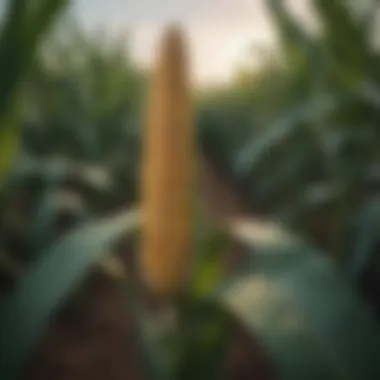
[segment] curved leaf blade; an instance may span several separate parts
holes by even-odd
[[[223,288],[219,296],[222,303],[240,317],[244,324],[261,336],[276,364],[280,379],[296,379],[300,378],[315,379],[375,379],[380,377],[380,329],[370,311],[347,281],[335,271],[331,263],[312,248],[275,225],[267,224],[248,223],[232,224],[232,234],[254,249],[255,254],[246,270],[245,274],[238,276]]]
[[[91,223],[71,233],[53,248],[41,256],[41,258],[21,282],[12,297],[3,304],[0,310],[0,324],[1,328],[0,341],[1,358],[0,367],[0,378],[7,379],[17,379],[25,361],[43,333],[49,320],[61,302],[81,279],[88,269],[103,256],[107,253],[107,248],[118,238],[123,234],[132,232],[138,224],[138,215],[134,212],[128,212],[112,218]]]
[[[285,115],[270,126],[265,133],[257,138],[254,138],[245,145],[239,153],[235,163],[235,170],[238,176],[246,177],[271,151],[271,147],[292,137],[300,127],[300,123],[307,120],[312,120],[317,116],[323,114],[327,114],[345,101],[350,95],[339,96],[335,95],[326,95],[304,105],[299,106],[291,110]]]

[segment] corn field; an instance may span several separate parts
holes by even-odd
[[[380,54],[375,38],[379,5],[373,0],[361,12],[346,0],[311,0],[320,28],[312,33],[293,16],[284,0],[267,0],[266,5],[277,32],[280,50],[269,56],[259,72],[243,68],[229,86],[204,92],[191,87],[189,50],[186,36],[180,26],[168,26],[157,48],[153,69],[147,73],[132,61],[125,38],[107,40],[92,36],[67,16],[70,0],[49,0],[6,0],[0,24],[0,378],[6,380],[144,379],[161,380],[219,379],[302,380],[380,380],[380,198]]]

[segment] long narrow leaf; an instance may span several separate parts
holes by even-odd
[[[242,150],[239,154],[235,165],[235,169],[238,175],[245,176],[269,153],[271,146],[288,138],[294,134],[302,121],[312,120],[314,116],[324,113],[328,113],[343,101],[342,96],[323,96],[315,101],[307,103],[290,111],[289,113],[269,127],[267,132],[257,138],[253,138]]]
[[[295,55],[303,55],[307,54],[311,41],[307,34],[299,24],[292,18],[284,5],[284,0],[268,0],[268,7],[275,22],[275,26],[279,28],[280,35],[287,54],[289,59],[295,58]]]
[[[373,61],[372,53],[370,50],[365,31],[355,19],[352,11],[345,0],[334,0],[330,1],[320,0],[315,0],[314,4],[325,26],[326,40],[329,44],[336,60],[340,62],[340,68],[346,72],[348,76],[356,81],[362,80],[367,74],[367,70]]]
[[[29,17],[30,8],[26,1],[9,1],[8,12],[5,23],[0,35],[0,124],[4,115],[11,103],[21,79],[31,64],[41,40],[52,25],[54,20],[59,14],[68,4],[68,0],[55,0],[46,2],[33,17]]]
[[[49,320],[62,302],[70,293],[74,286],[78,284],[86,271],[106,253],[110,245],[123,234],[133,231],[137,224],[137,215],[133,212],[128,212],[119,216],[103,221],[94,222],[70,234],[52,249],[45,253],[27,276],[21,282],[12,297],[3,304],[0,310],[0,349],[2,353],[0,361],[0,378],[10,380],[17,379],[29,354],[36,345],[47,327]]]

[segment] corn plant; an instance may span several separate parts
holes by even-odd
[[[16,0],[8,3],[4,10],[5,14],[1,24],[0,58],[1,64],[1,68],[0,86],[1,90],[0,99],[0,114],[1,132],[2,136],[1,140],[4,145],[2,157],[2,172],[6,171],[10,163],[10,157],[12,157],[17,145],[17,135],[20,133],[19,122],[15,108],[19,106],[15,102],[17,90],[23,77],[35,58],[36,49],[40,41],[56,16],[65,6],[67,2],[63,0],[51,2],[41,1],[36,2],[32,7],[24,1],[20,0]]]
[[[64,23],[45,39],[24,77],[20,93],[19,121],[21,138],[18,155],[8,176],[1,198],[2,215],[0,221],[0,234],[4,236],[3,247],[6,256],[10,257],[23,266],[36,259],[42,249],[54,243],[63,232],[96,216],[103,215],[117,208],[124,207],[136,198],[136,175],[138,167],[135,163],[139,153],[140,141],[137,131],[138,123],[137,117],[140,100],[141,75],[125,51],[125,40],[100,41],[85,34],[77,24]]]
[[[342,268],[353,267],[352,261],[364,263],[356,256],[364,254],[360,244],[353,241],[361,234],[356,229],[362,214],[377,201],[378,169],[378,68],[379,52],[373,44],[371,32],[375,17],[365,19],[366,27],[362,26],[364,22],[345,1],[328,2],[316,0],[312,2],[320,20],[321,30],[316,36],[309,33],[290,15],[283,1],[274,0],[267,3],[282,41],[284,64],[290,87],[288,96],[293,104],[283,112],[283,116],[263,127],[252,138],[250,142],[237,151],[236,160],[231,164],[238,178],[250,189],[253,207],[264,207],[265,211],[279,218],[304,236],[325,249],[334,256],[337,264]],[[373,258],[378,237],[372,234],[365,256]],[[376,14],[377,5],[375,1],[369,13]],[[357,267],[356,276],[361,273],[362,267]]]
[[[32,5],[22,0],[4,2],[2,9],[0,44],[0,62],[1,67],[0,82],[0,107],[1,165],[1,204],[2,214],[4,214],[5,206],[9,200],[5,195],[12,186],[10,184],[11,180],[10,169],[13,169],[18,159],[22,147],[20,142],[22,133],[22,91],[25,80],[36,61],[40,45],[52,25],[54,20],[67,7],[68,1],[56,1],[52,2],[36,1]],[[20,209],[22,201],[20,199]]]

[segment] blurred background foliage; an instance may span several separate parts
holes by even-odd
[[[293,17],[282,1],[270,0],[267,6],[278,33],[279,51],[254,51],[250,54],[263,54],[263,63],[259,68],[241,67],[232,82],[219,88],[201,89],[196,93],[200,143],[204,154],[236,185],[247,201],[252,213],[271,215],[331,254],[339,265],[349,268],[360,250],[350,241],[358,216],[369,203],[377,201],[377,189],[380,181],[379,146],[380,56],[374,41],[377,2],[370,2],[359,12],[347,2],[315,0],[313,4],[319,21],[318,31],[312,33]],[[67,11],[45,40],[24,76],[17,115],[22,124],[20,149],[4,182],[1,192],[3,249],[7,256],[28,260],[67,229],[96,215],[103,215],[133,203],[137,198],[137,181],[146,73],[133,61],[128,48],[128,35],[117,37],[87,33]],[[373,236],[372,253],[365,254],[372,259],[376,244]]]
[[[86,33],[67,13],[44,41],[35,60],[31,64],[21,85],[19,115],[22,124],[21,143],[16,159],[3,187],[2,197],[3,209],[3,227],[7,250],[23,259],[34,257],[32,240],[36,240],[36,228],[42,234],[37,240],[51,242],[68,227],[74,227],[76,222],[88,220],[92,216],[111,212],[123,206],[127,206],[136,199],[136,180],[138,164],[141,107],[144,97],[145,73],[136,66],[129,55],[125,36],[105,39],[102,35]],[[36,252],[42,248],[39,242]]]
[[[360,13],[343,1],[314,0],[313,4],[319,20],[318,32],[311,33],[291,15],[282,1],[268,0],[268,8],[278,32],[279,51],[269,52],[260,68],[241,68],[231,83],[220,88],[197,91],[196,96],[200,144],[203,152],[236,186],[247,202],[253,215],[270,215],[332,257],[338,268],[353,280],[380,314],[379,201],[380,177],[380,54],[374,42],[376,0]],[[3,179],[0,196],[1,210],[0,236],[1,240],[2,282],[13,282],[29,263],[67,231],[97,216],[106,216],[121,208],[127,208],[137,200],[140,145],[143,121],[146,73],[134,63],[128,49],[128,35],[113,39],[87,33],[69,16],[50,33],[33,61],[28,49],[13,62],[7,43],[0,44],[0,73],[11,73],[0,77],[0,88],[4,94],[16,69],[24,75],[16,105],[10,108],[11,100],[0,98],[1,143],[1,165],[11,168]],[[2,21],[1,41],[12,35],[13,44],[30,43],[8,28],[5,16]],[[21,145],[13,149],[14,135],[5,126],[20,124]],[[31,61],[26,70],[13,63]],[[9,150],[14,160],[2,153]]]

